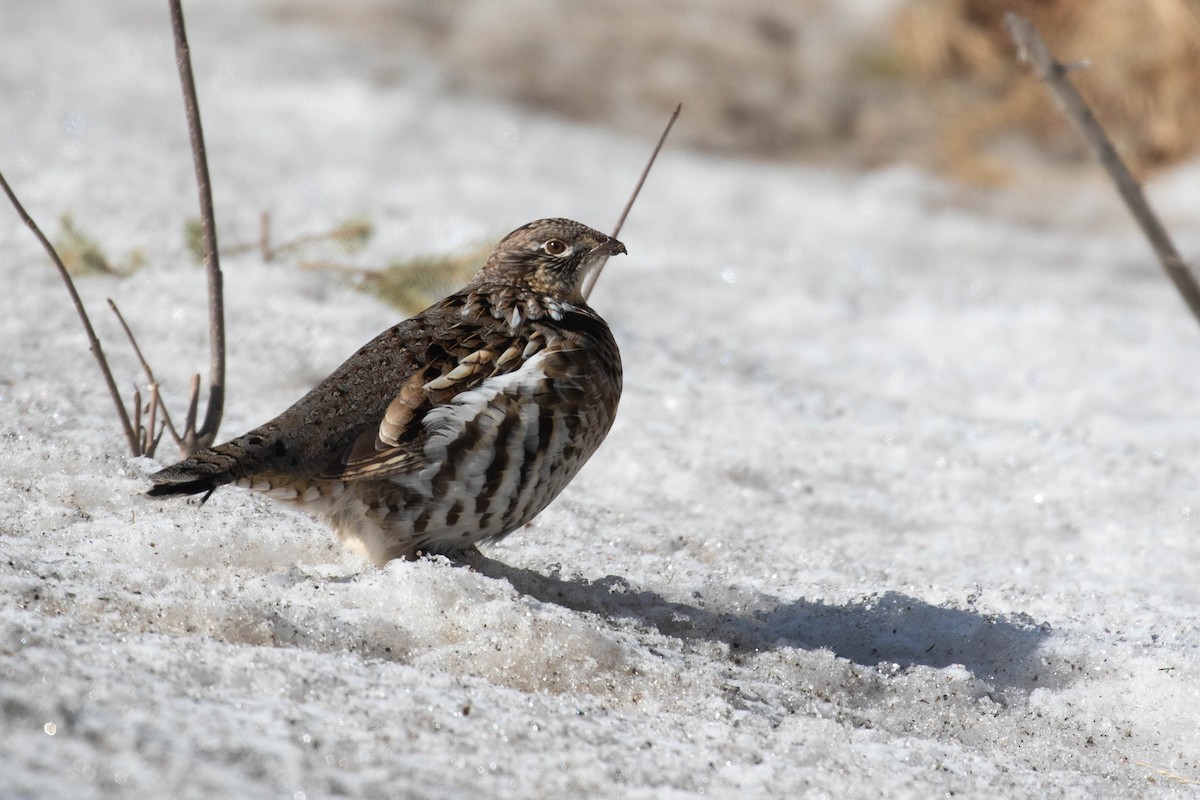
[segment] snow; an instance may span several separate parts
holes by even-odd
[[[1200,488],[1200,379],[1196,326],[1102,181],[984,195],[903,166],[859,175],[666,151],[621,236],[631,255],[612,261],[593,299],[623,347],[627,386],[615,430],[578,478],[532,525],[486,551],[497,562],[477,573],[437,558],[376,569],[338,548],[324,526],[247,492],[221,490],[203,507],[142,497],[153,462],[128,457],[101,381],[58,278],[14,213],[0,214],[0,345],[0,728],[0,797],[254,797],[1194,797],[1200,778]],[[567,216],[604,228],[615,218],[657,132],[636,140],[445,93],[431,69],[394,57],[403,79],[376,82],[355,69],[374,58],[342,35],[215,0],[188,11],[223,241],[254,240],[259,211],[271,209],[278,232],[308,233],[365,214],[379,229],[359,264],[472,246],[541,216]],[[195,197],[164,8],[126,0],[101,4],[25,1],[5,6],[0,66],[0,168],[49,233],[65,210],[112,255],[142,249],[148,265],[129,278],[88,277],[78,282],[126,392],[140,376],[103,299],[120,301],[178,409],[191,372],[206,368],[202,275],[185,254],[182,231]],[[230,366],[226,437],[272,417],[398,315],[336,275],[243,256],[226,260]],[[1150,187],[1184,252],[1200,252],[1196,164]]]

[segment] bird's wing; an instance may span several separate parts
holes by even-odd
[[[377,425],[360,434],[325,477],[347,480],[376,479],[417,472],[434,460],[444,459],[456,443],[484,436],[500,424],[514,402],[527,402],[541,390],[546,377],[541,367],[545,338],[537,332],[531,336],[513,336],[474,342],[465,348],[446,349],[446,357],[409,376],[388,405]]]

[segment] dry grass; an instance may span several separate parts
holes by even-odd
[[[69,213],[64,213],[60,219],[60,230],[53,243],[66,269],[73,275],[79,276],[90,275],[104,275],[127,276],[143,266],[145,261],[144,254],[139,250],[131,250],[121,261],[114,261],[103,250],[98,242],[79,228]]]
[[[1133,170],[1142,173],[1176,163],[1200,151],[1200,3],[1191,0],[919,0],[904,7],[895,25],[898,48],[911,73],[936,90],[941,100],[935,109],[941,120],[939,147],[946,164],[963,178],[991,182],[1003,179],[1006,170],[988,152],[1002,134],[1017,130],[1028,132],[1062,150],[1082,154],[1082,148],[1045,91],[1022,65],[1014,63],[1013,49],[1000,20],[1009,9],[1032,20],[1061,61],[1086,60],[1091,64],[1071,76],[1096,112]]]
[[[680,101],[686,110],[672,136],[672,146],[778,158],[825,156],[870,123],[878,104],[871,85],[850,79],[862,69],[861,48],[841,46],[844,39],[859,41],[869,34],[843,29],[832,31],[840,22],[824,0],[797,0],[785,3],[768,0],[663,0],[651,3],[640,0],[468,0],[435,4],[422,0],[359,0],[333,5],[312,0],[295,0],[278,6],[278,15],[287,20],[314,21],[380,42],[390,53],[420,54],[422,65],[435,64],[452,90],[486,96],[578,120],[607,124],[640,136],[658,130],[665,115]],[[888,70],[885,59],[869,68]],[[886,35],[886,26],[880,25],[876,37]]]
[[[1142,172],[1177,162],[1196,152],[1200,117],[1200,0],[905,0],[895,20],[825,0],[663,0],[651,4],[640,0],[458,0],[450,4],[421,0],[349,0],[335,5],[311,0],[280,0],[276,8],[281,19],[321,24],[376,44],[356,50],[379,81],[408,80],[405,70],[434,67],[450,90],[477,94],[646,136],[680,100],[685,109],[671,144],[731,154],[867,166],[899,160],[942,165],[973,181],[997,181],[1036,144],[1043,166],[1082,163],[1083,150],[1042,89],[1016,60],[1000,20],[1007,9],[1030,16],[1062,60],[1090,58],[1094,66],[1075,77],[1135,169]],[[1003,164],[1016,147],[1020,158]]]
[[[233,256],[256,251],[264,261],[273,261],[284,256],[297,255],[330,246],[346,254],[353,254],[363,249],[374,235],[374,225],[370,220],[363,218],[354,218],[344,221],[325,231],[297,236],[277,244],[272,238],[269,213],[263,212],[260,216],[260,237],[257,241],[237,243],[220,248],[220,256]],[[197,264],[203,264],[205,256],[201,219],[193,218],[186,221],[184,227],[184,245]]]
[[[260,218],[260,238],[256,241],[239,242],[220,249],[223,257],[252,253],[265,262],[279,262],[282,266],[336,273],[344,276],[360,289],[373,294],[407,314],[415,313],[465,285],[481,266],[491,249],[490,245],[471,248],[459,253],[424,255],[378,268],[322,258],[322,251],[351,256],[363,249],[374,235],[374,224],[366,218],[354,218],[338,223],[323,231],[295,236],[278,243],[274,242],[269,215],[264,212]],[[189,219],[184,226],[185,245],[197,263],[203,263],[203,248],[199,219]]]
[[[489,244],[455,255],[430,255],[392,264],[380,270],[368,270],[363,273],[360,286],[409,315],[417,312],[464,286],[479,269],[492,248]]]

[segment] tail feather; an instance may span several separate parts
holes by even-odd
[[[211,476],[207,476],[187,481],[172,483],[156,483],[145,494],[151,497],[181,495],[192,495],[202,493],[210,494],[221,484]]]
[[[244,471],[242,461],[236,454],[242,449],[238,446],[238,439],[217,448],[203,450],[184,460],[149,476],[154,485],[145,493],[151,497],[207,493],[205,498],[220,486],[237,480]]]

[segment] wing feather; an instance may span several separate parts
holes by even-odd
[[[527,337],[508,336],[486,344],[481,343],[458,359],[448,358],[441,364],[411,376],[390,402],[377,426],[365,430],[345,452],[339,463],[324,476],[346,480],[377,479],[418,473],[426,469],[472,426],[497,424],[506,412],[505,394],[542,377],[540,366],[545,340],[540,333]]]

